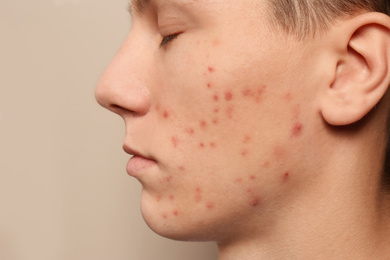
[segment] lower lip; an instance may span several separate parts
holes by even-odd
[[[131,176],[135,177],[139,175],[143,171],[151,167],[156,165],[156,161],[148,159],[138,156],[134,156],[128,161],[127,166],[127,173]]]

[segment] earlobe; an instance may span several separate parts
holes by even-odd
[[[326,122],[332,125],[347,125],[352,124],[358,121],[371,111],[374,106],[383,98],[390,84],[390,18],[384,14],[374,13],[366,13],[355,17],[341,24],[335,33],[343,33],[349,37],[340,37],[340,41],[338,46],[344,46],[341,51],[337,50],[339,58],[334,66],[334,76],[332,84],[327,87],[323,96],[320,109],[323,117]]]

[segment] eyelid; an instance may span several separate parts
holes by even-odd
[[[178,37],[181,33],[173,33],[175,34],[171,34],[167,36],[163,36],[163,38],[160,44],[160,47],[164,47],[165,46],[170,42]]]

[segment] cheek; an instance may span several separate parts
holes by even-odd
[[[283,93],[278,96],[278,102],[288,107],[287,114],[281,128],[285,129],[276,142],[268,142],[268,137],[275,129],[265,130],[255,123],[262,120],[261,113],[248,113],[248,111],[263,111],[269,93],[273,88],[261,83],[242,85],[229,84],[223,85],[216,81],[221,75],[217,67],[211,65],[204,68],[202,79],[193,92],[184,93],[179,97],[171,97],[172,100],[178,99],[187,101],[158,107],[157,112],[160,121],[166,126],[165,141],[168,147],[167,159],[171,165],[167,173],[174,175],[177,182],[177,189],[173,189],[172,194],[157,195],[155,199],[157,203],[167,203],[171,205],[169,210],[161,214],[163,218],[183,216],[183,206],[188,205],[194,205],[207,212],[217,211],[222,203],[218,199],[222,192],[229,192],[218,188],[218,182],[222,183],[236,192],[241,192],[242,204],[250,208],[258,208],[262,203],[262,193],[258,186],[265,174],[273,174],[272,179],[280,183],[288,183],[292,175],[285,163],[289,158],[289,140],[300,138],[304,131],[304,125],[301,119],[301,112],[299,106],[294,106],[294,99],[291,93]],[[173,185],[171,177],[166,177],[166,185]],[[233,164],[244,165],[244,172]],[[189,183],[196,185],[187,187]],[[186,187],[185,191],[179,187]],[[183,194],[189,192],[189,196]]]

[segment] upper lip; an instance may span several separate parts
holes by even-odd
[[[128,154],[133,156],[137,156],[142,157],[147,159],[151,159],[151,158],[142,153],[135,149],[134,149],[126,144],[123,144],[123,150]]]

